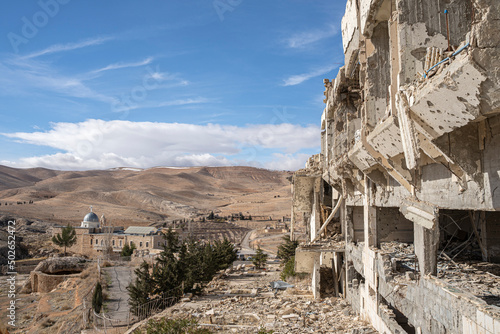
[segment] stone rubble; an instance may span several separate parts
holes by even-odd
[[[277,279],[279,273],[275,270],[270,272],[259,272],[248,270],[243,266],[238,266],[215,279],[207,285],[206,293],[203,297],[186,298],[178,304],[163,312],[158,316],[171,318],[186,317],[193,317],[201,324],[218,333],[255,333],[262,327],[275,333],[377,333],[367,323],[354,313],[346,301],[341,298],[327,298],[319,300],[313,300],[310,291],[299,290],[303,284],[297,284],[295,288],[279,292],[275,297],[268,287],[270,282]],[[252,291],[257,292],[253,295],[247,292]]]
[[[448,284],[473,295],[483,300],[490,305],[500,306],[500,265],[492,263],[474,261],[454,260],[441,256],[438,262],[438,277]],[[416,279],[417,275],[415,269],[415,265],[416,261],[414,251],[414,246],[411,244],[396,242],[385,242],[381,244],[382,253],[391,256],[393,279],[395,283],[406,284]]]

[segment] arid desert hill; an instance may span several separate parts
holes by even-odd
[[[290,183],[288,179],[292,172],[268,170],[250,167],[205,167],[173,168],[161,167],[142,170],[138,169],[124,168],[110,170],[72,171],[62,172],[39,168],[33,169],[18,169],[0,166],[0,214],[9,214],[20,217],[63,223],[75,223],[81,221],[91,205],[98,215],[104,214],[108,222],[113,225],[148,224],[172,219],[193,218],[212,210],[222,215],[238,212],[245,214],[279,217],[289,214],[290,202]]]

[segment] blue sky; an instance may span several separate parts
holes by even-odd
[[[258,0],[150,1],[112,0],[107,1],[41,0],[4,2],[0,14],[0,116],[0,164],[18,167],[44,167],[69,170],[102,169],[117,167],[189,166],[198,165],[249,165],[274,169],[296,169],[302,167],[307,157],[320,150],[319,120],[323,109],[323,78],[334,78],[343,59],[340,25],[346,1],[318,0],[290,0],[262,1]]]

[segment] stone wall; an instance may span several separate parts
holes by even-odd
[[[81,274],[62,275],[48,274],[37,271],[33,271],[30,275],[31,286],[32,292],[47,293],[51,291],[55,288],[61,283],[70,278],[77,277]]]

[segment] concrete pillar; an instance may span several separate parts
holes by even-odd
[[[414,222],[414,241],[415,253],[417,257],[418,261],[419,268],[422,275],[430,274],[435,275],[437,274],[437,254],[439,242],[439,227],[435,225],[434,229],[428,229]]]
[[[372,247],[379,248],[378,241],[376,207],[372,205],[372,198],[371,183],[370,179],[365,176],[365,185],[364,208],[364,238],[366,247]]]
[[[310,223],[310,227],[311,231],[310,236],[310,241],[313,241],[316,237],[322,223],[321,221],[320,200],[321,178],[318,178],[315,182],[313,198],[313,202]]]
[[[315,253],[313,270],[312,275],[312,287],[313,295],[314,299],[320,299],[320,267],[321,267],[320,263],[321,253]]]
[[[343,225],[345,229],[344,228],[345,233],[344,233],[346,240],[346,244],[353,241],[354,237],[354,230],[353,213],[353,209],[352,207],[348,207],[345,203],[344,210],[344,218],[342,221],[342,225]],[[343,202],[346,203],[346,201]]]

